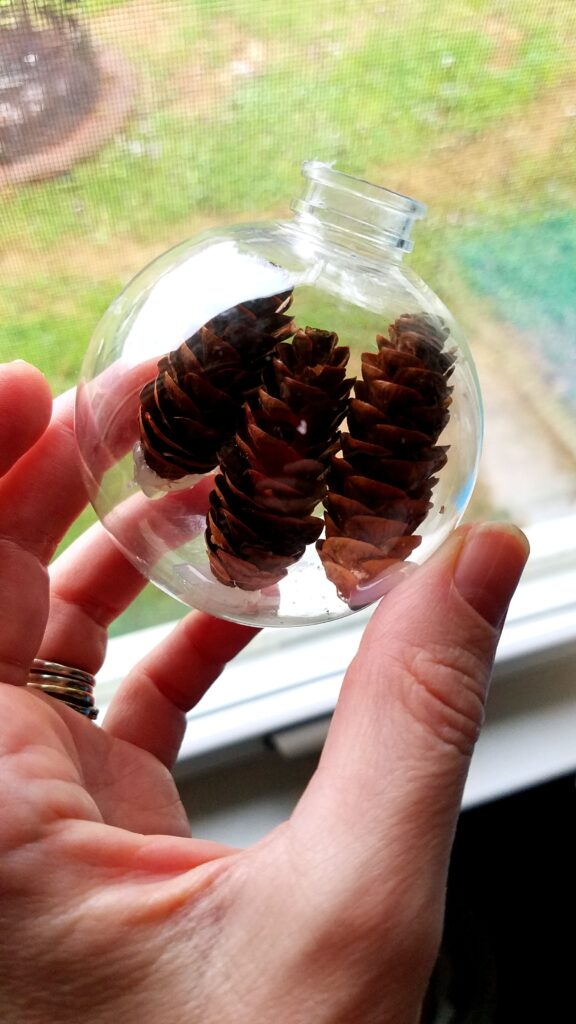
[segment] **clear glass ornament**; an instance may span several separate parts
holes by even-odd
[[[481,402],[474,365],[460,327],[438,297],[401,261],[412,248],[409,236],[414,221],[426,214],[422,203],[342,173],[320,162],[304,164],[305,189],[290,220],[217,228],[175,247],[143,270],[111,305],[96,330],[84,360],[77,396],[76,431],[90,499],[103,524],[130,561],[158,587],[188,605],[243,623],[283,626],[323,622],[349,614],[381,597],[434,551],[460,521],[475,483],[481,440]]]

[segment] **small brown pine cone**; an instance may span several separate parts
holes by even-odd
[[[348,433],[342,434],[342,457],[333,457],[329,474],[329,491],[325,499],[326,539],[318,542],[318,550],[326,572],[344,599],[348,600],[355,588],[368,583],[396,562],[405,559],[420,543],[421,538],[413,534],[428,513],[437,472],[447,463],[447,448],[435,444],[448,420],[452,389],[448,383],[456,356],[444,347],[450,333],[441,320],[427,315],[405,314],[389,328],[389,337],[377,335],[378,352],[362,354],[362,380],[356,384],[348,415]]]
[[[278,344],[272,362],[265,375],[265,384],[244,410],[244,419],[233,441],[220,451],[221,474],[217,475],[210,501],[206,538],[212,572],[225,585],[252,591],[274,584],[286,575],[287,568],[301,557],[307,545],[318,539],[324,522],[312,514],[326,493],[326,475],[330,457],[338,449],[338,428],[347,411],[348,397],[353,381],[345,376],[350,350],[337,344],[337,334],[308,328],[296,332],[292,341]]]
[[[208,472],[216,466],[218,449],[234,435],[244,401],[260,385],[264,368],[275,345],[293,333],[293,321],[286,312],[292,301],[291,290],[281,294],[244,302],[214,317],[178,348],[159,360],[157,377],[145,385],[140,395],[139,423],[142,452],[146,465],[164,480],[177,480],[189,474]]]

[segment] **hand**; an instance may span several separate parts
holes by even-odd
[[[163,645],[136,666],[118,690],[101,729],[57,701],[24,687],[31,660],[37,655],[96,672],[103,658],[108,625],[144,584],[98,526],[54,564],[49,587],[46,565],[57,543],[85,501],[71,428],[71,397],[58,402],[48,427],[51,403],[46,383],[38,372],[20,362],[0,368],[0,617],[0,1012],[3,1024],[113,1024],[143,1020],[150,1024],[278,1024],[416,1024],[440,937],[448,860],[466,772],[482,719],[482,710],[499,630],[528,552],[522,535],[509,526],[461,527],[424,567],[393,591],[376,610],[348,672],[319,767],[290,820],[248,851],[236,851],[193,839],[169,771],[183,734],[185,714],[255,631],[196,613],[187,616]]]

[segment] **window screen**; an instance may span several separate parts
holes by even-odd
[[[523,524],[573,511],[576,493],[576,4],[563,0],[277,0],[0,0],[0,356],[26,358],[41,367],[57,392],[74,384],[93,326],[120,289],[145,264],[168,247],[210,225],[285,215],[300,186],[300,162],[313,157],[428,203],[430,216],[417,228],[411,265],[439,293],[465,327],[478,367],[486,408],[486,435],[481,475],[470,514],[509,517]],[[163,595],[146,593],[120,625],[122,630],[177,615],[177,606]]]

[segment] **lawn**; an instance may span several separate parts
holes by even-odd
[[[79,359],[94,322],[123,283],[150,256],[207,223],[287,211],[290,199],[299,189],[299,164],[312,155],[384,183],[390,166],[393,187],[402,187],[402,170],[431,163],[448,141],[462,146],[486,135],[488,147],[509,119],[528,109],[567,77],[574,38],[560,29],[560,17],[576,31],[576,14],[569,3],[548,3],[546,18],[514,0],[506,5],[506,17],[497,22],[497,3],[419,0],[383,4],[358,0],[261,4],[255,0],[184,0],[113,3],[95,0],[85,5],[95,39],[124,51],[138,74],[139,88],[133,115],[122,133],[93,158],[59,179],[18,189],[0,198],[0,257],[4,276],[0,312],[4,351],[32,352],[59,388],[74,383]],[[526,191],[496,181],[475,194],[431,196],[442,216],[466,200],[468,217],[478,211],[486,221],[524,208]],[[413,266],[430,274],[429,246],[437,252],[444,241],[435,217],[420,229]],[[530,179],[530,152],[510,171]],[[558,167],[544,169],[557,180]],[[532,174],[544,173],[541,160]],[[59,353],[50,354],[57,336]]]
[[[0,353],[3,358],[25,357],[39,364],[59,392],[74,383],[93,325],[125,282],[155,254],[208,224],[286,214],[300,188],[299,163],[313,156],[429,202],[431,216],[418,228],[412,264],[467,322],[466,297],[470,286],[485,295],[503,318],[502,289],[481,268],[490,264],[490,238],[496,252],[507,246],[506,274],[519,277],[527,247],[535,248],[528,226],[520,237],[518,226],[563,218],[562,241],[573,252],[576,231],[576,195],[574,175],[575,122],[570,105],[576,79],[573,69],[576,7],[570,0],[548,0],[545,6],[525,0],[386,0],[293,0],[289,3],[242,0],[87,0],[81,5],[97,44],[124,54],[139,82],[131,116],[120,133],[95,156],[58,179],[15,189],[0,196]],[[175,606],[148,612],[151,621]]]

